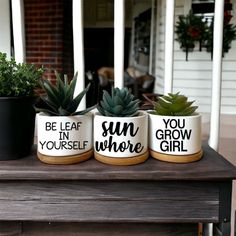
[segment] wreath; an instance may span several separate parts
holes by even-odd
[[[181,15],[178,17],[178,20],[176,24],[176,31],[177,39],[176,39],[180,44],[181,49],[186,52],[186,62],[188,59],[188,52],[193,51],[196,42],[200,43],[199,44],[199,51],[201,51],[203,42],[204,42],[207,36],[206,31],[207,33],[207,23],[203,21],[203,17],[201,16],[197,16],[192,13],[192,11],[190,11],[188,15],[185,16]]]
[[[176,24],[176,33],[177,37],[176,39],[180,44],[181,49],[186,52],[186,61],[188,61],[188,52],[193,51],[196,43],[199,43],[199,51],[201,51],[204,46],[208,52],[211,52],[211,57],[212,59],[213,45],[213,21],[209,26],[202,16],[194,15],[191,10],[186,16],[180,15]],[[231,47],[231,42],[236,39],[236,26],[230,23],[232,16],[229,11],[225,11],[224,14],[223,42],[222,57],[227,52],[228,52]]]
[[[232,41],[236,39],[236,26],[232,24],[230,24],[230,21],[232,17],[232,16],[227,10],[224,14],[224,18],[223,35],[223,39],[222,52],[222,56],[224,56],[224,54],[228,52],[231,47],[231,45]],[[213,31],[214,25],[213,20],[212,22],[208,29],[208,38],[206,39],[205,46],[207,50],[207,51],[211,53],[211,57],[212,59],[213,51]]]

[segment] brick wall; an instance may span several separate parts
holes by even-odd
[[[67,13],[71,11],[71,0],[24,0],[25,12],[25,21],[26,43],[26,61],[38,65],[42,65],[46,68],[45,77],[52,79],[54,78],[54,69],[61,73],[67,73],[70,77],[73,73],[72,29],[71,22],[71,14]]]

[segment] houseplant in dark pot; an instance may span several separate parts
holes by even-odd
[[[8,160],[21,158],[29,154],[33,143],[35,120],[35,112],[33,106],[36,97],[35,94],[35,88],[37,87],[39,78],[43,75],[43,69],[27,63],[16,63],[14,59],[8,60],[6,54],[0,52],[0,160]]]
[[[53,84],[47,80],[42,80],[41,85],[46,94],[40,97],[44,104],[41,108],[36,107],[36,110],[40,112],[38,115],[38,153],[37,151],[38,157],[42,162],[49,164],[72,164],[87,160],[93,155],[92,142],[92,123],[93,117],[91,112],[88,112],[95,107],[88,108],[84,110],[76,111],[82,99],[89,89],[90,83],[81,93],[74,97],[74,93],[77,77],[77,72],[73,79],[69,82],[66,74],[64,77],[64,83],[56,71],[56,84]]]
[[[102,100],[97,108],[99,112],[95,114],[94,121],[94,155],[97,160],[107,164],[120,165],[130,165],[142,163],[147,159],[149,155],[147,142],[148,136],[148,116],[146,112],[139,110],[139,100],[134,98],[134,97],[127,88],[120,89],[118,88],[113,88],[111,95],[106,91],[104,91]]]
[[[197,106],[192,105],[194,101],[188,101],[187,97],[178,93],[174,94],[170,93],[169,94],[158,98],[157,102],[153,102],[154,104],[154,110],[149,111],[149,141],[150,155],[157,159],[169,162],[184,163],[196,161],[200,159],[202,155],[201,142],[201,115],[196,112]]]

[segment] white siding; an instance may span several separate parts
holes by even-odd
[[[211,100],[211,85],[212,67],[211,54],[205,51],[198,52],[198,46],[195,47],[195,51],[188,54],[188,61],[185,60],[186,54],[179,48],[179,43],[175,41],[174,46],[174,56],[173,87],[173,91],[175,92],[179,91],[194,100],[199,107],[199,112],[210,112]],[[222,102],[221,113],[230,114],[236,114],[236,41],[233,41],[232,46],[228,53],[226,53],[223,59],[222,72]],[[164,48],[165,14],[165,0],[157,0],[158,2],[157,26],[156,51],[156,65],[155,69],[156,81],[155,92],[159,93],[163,93]],[[179,14],[187,14],[189,10],[189,1],[185,0],[176,0],[175,15],[176,21]],[[230,23],[236,24],[236,19],[235,12],[232,13],[233,17]],[[236,6],[236,0],[231,2]]]

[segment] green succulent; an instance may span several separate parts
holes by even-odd
[[[192,116],[198,107],[199,106],[193,106],[191,105],[195,102],[193,101],[188,101],[188,98],[185,96],[184,95],[180,95],[179,92],[175,94],[169,93],[167,93],[169,94],[158,98],[158,101],[154,103],[154,110],[155,110],[153,114],[161,115],[166,116]]]
[[[107,91],[103,90],[103,96],[102,100],[97,108],[100,113],[105,116],[116,117],[130,117],[137,116],[139,112],[138,113],[139,107],[139,100],[137,99],[133,99],[135,98],[128,89],[129,88],[121,88],[123,89],[116,88],[112,88],[112,91],[111,96]]]
[[[81,111],[76,112],[77,109],[82,99],[89,89],[90,85],[90,84],[79,94],[74,98],[74,92],[76,84],[78,74],[76,73],[74,77],[69,84],[67,75],[64,75],[64,83],[57,72],[55,72],[56,78],[56,83],[55,85],[51,82],[45,79],[41,81],[41,86],[44,91],[45,91],[46,95],[42,96],[41,97],[41,98],[43,102],[46,106],[46,108],[40,108],[36,107],[36,111],[46,113],[47,115],[56,116],[65,116],[82,115],[93,109],[95,107],[91,107]]]

